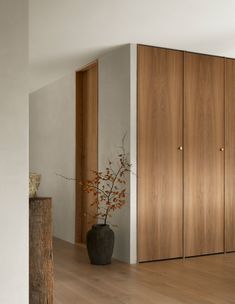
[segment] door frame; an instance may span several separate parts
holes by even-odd
[[[98,168],[98,136],[99,132],[98,132],[99,94],[98,86],[99,82],[98,75],[98,60],[95,60],[82,68],[76,72],[75,77],[75,97],[76,95],[75,104],[76,104],[75,109],[75,155],[75,180],[76,178],[75,185],[75,244],[82,244],[83,218],[82,214],[83,206],[83,192],[81,182],[83,178],[83,143],[83,108],[84,98],[83,85],[84,73],[95,66],[97,67],[97,128],[97,170]]]

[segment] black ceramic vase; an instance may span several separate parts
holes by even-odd
[[[111,260],[113,252],[114,244],[114,233],[107,224],[97,224],[92,226],[92,229],[88,231],[87,236],[87,249],[91,264],[98,265],[106,265],[111,263]]]

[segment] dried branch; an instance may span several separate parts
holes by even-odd
[[[97,209],[99,212],[94,216],[98,219],[102,219],[105,225],[108,223],[107,219],[112,215],[109,213],[121,208],[126,202],[126,191],[125,184],[126,186],[125,174],[131,172],[131,165],[128,160],[128,155],[125,150],[125,146],[126,132],[122,138],[122,143],[120,148],[122,153],[118,155],[117,171],[115,171],[113,167],[113,162],[109,160],[106,169],[100,172],[92,170],[92,173],[94,177],[85,181],[79,181],[82,186],[84,191],[88,193],[91,193],[97,197],[93,201],[91,206],[97,205]],[[67,177],[63,175],[56,173],[56,175],[70,181],[78,181],[74,178]]]

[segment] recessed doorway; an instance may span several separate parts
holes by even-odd
[[[96,61],[80,71],[76,72],[76,181],[77,179],[76,188],[76,197],[75,242],[85,244],[86,242],[86,233],[96,221],[94,217],[96,211],[95,207],[91,207],[90,196],[82,191],[82,187],[79,182],[85,180],[90,179],[92,174],[92,170],[98,170],[98,62]]]

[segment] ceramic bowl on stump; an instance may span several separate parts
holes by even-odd
[[[41,175],[37,173],[30,173],[29,176],[29,197],[32,198],[37,196],[37,192],[40,184],[41,179]]]

